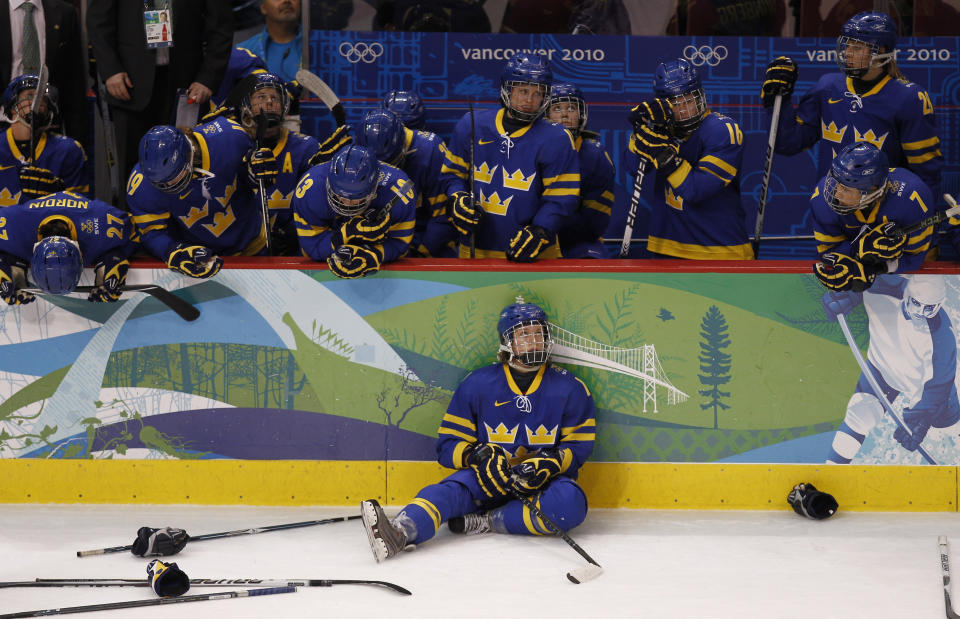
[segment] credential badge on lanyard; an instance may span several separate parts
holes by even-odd
[[[144,24],[147,47],[151,49],[173,46],[172,13],[169,0],[144,0]],[[160,4],[164,8],[157,8]]]

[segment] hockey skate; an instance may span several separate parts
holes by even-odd
[[[381,562],[408,548],[406,531],[390,522],[380,505],[375,499],[361,501],[361,512],[362,518],[372,551],[377,562]]]
[[[472,535],[476,535],[493,532],[494,530],[491,523],[489,511],[488,512],[473,513],[458,517],[453,517],[448,520],[448,526],[451,532],[457,534]]]

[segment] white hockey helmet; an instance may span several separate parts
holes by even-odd
[[[945,286],[943,276],[933,275],[911,275],[903,294],[903,312],[912,318],[932,318],[937,315],[941,308],[946,296]]]

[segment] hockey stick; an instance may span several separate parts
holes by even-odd
[[[475,137],[475,129],[473,103],[469,100],[470,128],[469,171],[469,185],[471,208],[476,214],[475,183],[474,169],[475,161],[475,152],[474,147]],[[476,233],[474,229],[470,236],[469,257],[475,259],[475,245]]]
[[[535,506],[531,500],[510,487],[511,494],[523,503],[531,513],[539,519],[551,530],[559,536],[579,554],[591,564],[567,572],[567,579],[577,585],[595,578],[603,573],[603,568],[551,519]]]
[[[645,161],[641,159],[638,165],[634,178],[632,195],[626,219],[623,237],[619,256],[622,258],[628,257],[629,252],[632,240],[633,230],[640,201],[642,185],[646,169],[646,165]]]
[[[759,259],[759,247],[762,231],[764,214],[767,198],[775,145],[782,102],[782,94],[777,94],[774,99],[772,120],[768,136],[768,143],[765,156],[764,167],[764,172],[762,180],[760,199],[758,204],[757,217],[752,247],[755,259]]]
[[[918,222],[895,232],[900,235],[907,235],[927,227],[935,225],[947,220],[954,215],[960,215],[960,207],[951,194],[944,193],[943,197],[950,207],[947,211],[939,211],[930,216],[923,219]]]
[[[165,305],[186,321],[194,321],[199,317],[200,311],[194,305],[162,287],[153,284],[124,285],[124,292],[142,292],[150,295]],[[77,286],[72,292],[79,293],[88,293],[95,289],[95,286]],[[32,294],[46,294],[43,290],[36,288],[24,288],[23,290]]]
[[[408,589],[390,582],[375,580],[341,580],[319,579],[261,579],[234,578],[230,579],[190,579],[190,586],[251,587],[330,587],[335,585],[350,584],[381,586],[404,595],[412,595]],[[33,581],[11,582],[0,582],[0,588],[49,587],[105,587],[124,586],[147,587],[151,584],[145,579],[104,578],[56,579],[44,579],[38,578]]]
[[[360,514],[346,517],[340,517],[260,527],[192,536],[188,536],[187,541],[201,541],[236,536],[257,534],[267,532],[312,526],[359,519]],[[84,551],[77,551],[77,556],[82,557],[122,552],[133,549],[133,545],[127,545]]]
[[[44,63],[40,69],[37,86],[31,103],[29,128],[30,130],[30,146],[29,161],[32,166],[35,162],[35,149],[36,145],[35,126],[35,119],[42,101],[46,94],[48,86],[48,68]],[[48,114],[53,112],[48,109]]]
[[[837,321],[856,360],[864,375],[867,379],[875,395],[880,401],[886,411],[900,428],[906,431],[908,435],[913,436],[910,431],[892,408],[872,371],[863,357],[850,331],[844,314],[837,314]],[[922,447],[918,445],[917,450],[932,466],[937,464],[927,452]]]
[[[273,256],[271,237],[271,230],[268,203],[262,178],[258,178],[258,185],[261,207],[267,254],[269,256]],[[265,114],[261,112],[255,118],[257,127],[256,132],[256,144],[259,150],[262,146],[263,139],[266,129],[266,124],[267,120]]]
[[[98,71],[96,75],[97,98],[103,126],[105,155],[108,171],[111,193],[111,199],[110,204],[114,205],[118,203],[120,184],[119,162],[117,158],[117,147],[115,129],[106,96],[106,90],[105,85]]]
[[[960,619],[960,615],[955,612],[952,605],[950,589],[950,579],[949,556],[947,536],[939,536],[939,542],[941,565],[946,613],[947,619]]]
[[[0,619],[11,619],[101,611],[106,610],[152,606],[213,600],[297,592],[296,587],[280,587],[234,591],[196,595],[139,600],[58,608],[41,610],[16,612],[0,615]]]
[[[319,97],[324,104],[330,109],[335,119],[337,126],[341,126],[345,124],[346,118],[345,110],[338,97],[326,83],[315,74],[304,68],[297,70],[296,78],[299,83],[305,88]]]

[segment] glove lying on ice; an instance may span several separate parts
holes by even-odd
[[[188,591],[190,587],[190,581],[186,574],[178,568],[176,563],[166,564],[158,560],[153,560],[147,566],[148,580],[153,591],[160,597],[177,597]]]
[[[137,533],[137,538],[133,541],[131,552],[137,556],[167,556],[179,553],[190,539],[185,530],[170,527],[158,528],[141,527]]]
[[[812,484],[802,483],[794,486],[787,498],[796,513],[817,520],[828,518],[838,510],[838,504],[832,495],[819,491]]]

